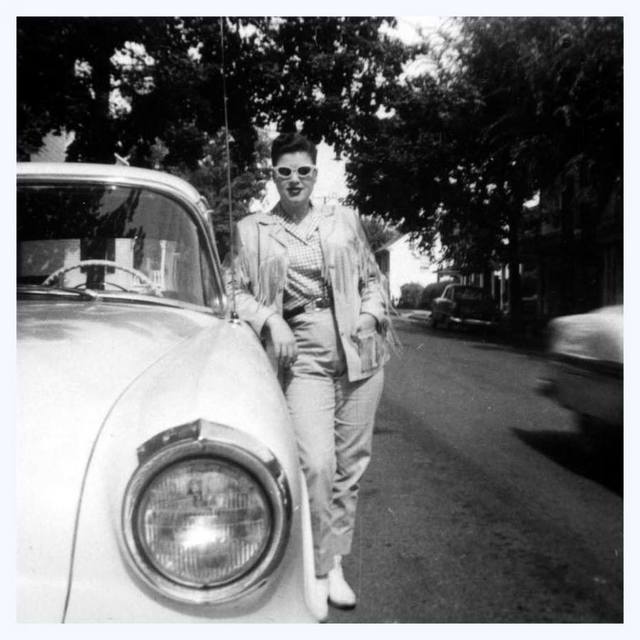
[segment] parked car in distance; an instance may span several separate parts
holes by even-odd
[[[231,318],[207,203],[187,182],[163,173],[123,166],[19,163],[17,183],[17,265],[18,409],[16,439],[17,525],[17,620],[21,622],[314,622],[325,604],[317,601],[308,503],[287,408],[274,371],[258,339],[247,325]]]
[[[478,287],[460,284],[449,284],[439,296],[432,301],[430,323],[433,328],[440,326],[447,328],[454,326],[473,326],[492,327],[496,326],[500,319],[500,311],[495,301],[482,288]]]
[[[419,304],[419,309],[431,310],[433,302],[436,298],[440,297],[446,288],[446,287],[456,281],[448,280],[428,284],[424,287]]]
[[[580,426],[587,435],[609,437],[614,434],[619,440],[622,436],[623,412],[623,305],[604,307],[588,313],[557,317],[548,324],[548,338],[547,363],[545,374],[538,382],[538,391],[550,397],[576,414]]]

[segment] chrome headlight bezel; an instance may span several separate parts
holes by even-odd
[[[214,604],[227,602],[247,593],[261,585],[271,576],[279,564],[285,551],[290,534],[292,511],[290,488],[284,471],[276,458],[265,446],[247,434],[232,428],[202,420],[164,431],[142,445],[138,450],[140,464],[131,477],[124,494],[121,521],[124,540],[131,566],[147,585],[170,599],[191,604]],[[271,510],[272,529],[265,549],[257,562],[246,572],[227,583],[216,586],[197,586],[180,583],[162,574],[146,554],[137,529],[137,509],[146,489],[157,475],[174,464],[196,458],[209,458],[236,466],[257,480],[266,496]]]

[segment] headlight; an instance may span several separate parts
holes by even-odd
[[[243,470],[218,460],[202,458],[180,462],[159,473],[149,484],[141,496],[134,516],[140,544],[147,557],[159,572],[177,583],[199,587],[225,584],[249,570],[259,559],[267,546],[271,529],[271,515],[268,500],[260,486]]]
[[[166,595],[182,601],[208,603],[225,601],[237,596],[264,580],[275,567],[284,550],[289,531],[290,497],[285,478],[275,458],[260,445],[243,434],[222,426],[199,422],[196,430],[190,425],[166,432],[144,448],[144,460],[132,477],[126,492],[123,510],[123,527],[128,548],[136,568],[149,583]]]

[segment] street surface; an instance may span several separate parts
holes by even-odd
[[[404,349],[387,364],[385,393],[378,413],[372,462],[362,484],[354,548],[344,562],[345,574],[360,598],[353,611],[330,610],[329,623],[381,623],[622,622],[623,546],[622,452],[604,455],[587,447],[574,426],[572,415],[532,390],[543,367],[541,354],[511,347],[473,332],[440,332],[415,321],[401,319],[395,323]]]

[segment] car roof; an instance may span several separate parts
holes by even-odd
[[[17,178],[28,178],[60,179],[67,178],[81,180],[95,180],[100,182],[125,183],[176,192],[194,204],[198,204],[203,199],[200,193],[191,185],[181,178],[167,173],[154,170],[122,165],[112,165],[93,163],[79,163],[69,162],[59,163],[19,162],[17,166]]]

